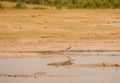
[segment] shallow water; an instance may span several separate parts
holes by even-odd
[[[24,58],[14,59],[16,58],[8,59],[0,59],[0,73],[7,74],[32,74],[36,72],[46,72],[47,75],[53,75],[53,76],[33,78],[33,77],[26,78],[18,77],[14,78],[10,77],[0,77],[0,83],[34,83],[62,83],[60,82],[69,83],[120,83],[120,68],[81,68],[69,68],[59,67],[57,68],[53,66],[46,65],[46,64],[54,62],[59,62],[67,60],[67,57],[54,57],[52,58]],[[75,59],[74,63],[76,64],[87,63],[105,62],[113,62],[120,61],[120,57],[118,56],[88,56],[84,57],[78,56],[73,56],[72,59]],[[62,75],[62,77],[57,77],[54,75]]]

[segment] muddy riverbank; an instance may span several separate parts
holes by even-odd
[[[73,56],[120,56],[120,50],[62,50],[58,51],[1,51],[0,54],[0,58],[41,58],[54,57],[58,57]]]

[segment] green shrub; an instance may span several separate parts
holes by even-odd
[[[77,7],[74,5],[69,4],[69,6],[68,4],[66,8],[69,9],[75,9]]]
[[[56,5],[56,9],[62,9],[62,5]]]
[[[17,2],[17,3],[14,7],[14,8],[21,9],[26,9],[26,8],[25,4],[21,2]]]
[[[50,6],[54,6],[58,9],[61,9],[62,7],[66,7],[70,9],[73,8],[120,8],[120,0],[2,0],[0,1],[4,1],[19,2],[33,4],[45,5]],[[20,3],[16,5],[16,8],[25,8],[20,4],[22,3]]]
[[[4,8],[0,2],[0,9],[4,9]]]
[[[113,3],[114,7],[113,5],[113,8],[120,8],[120,0],[115,0]]]

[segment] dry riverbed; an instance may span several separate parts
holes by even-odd
[[[88,82],[97,83],[120,83],[120,70],[119,72],[120,64],[120,13],[119,9],[114,9],[116,10],[110,9],[91,9],[83,10],[85,9],[77,10],[74,9],[70,10],[63,9],[59,10],[51,9],[53,10],[16,10],[0,10],[0,82],[3,83],[22,83],[20,82],[27,83],[54,83],[52,82],[59,83],[63,82],[70,83],[90,83]]]

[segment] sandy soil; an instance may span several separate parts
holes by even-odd
[[[71,77],[76,75],[61,75],[49,74],[44,73],[46,72],[41,73],[43,72],[36,72],[38,73],[28,74],[0,74],[0,77],[5,77],[18,78],[30,78],[31,77],[35,78],[46,77]]]
[[[71,46],[71,50],[120,50],[120,13],[119,9],[114,10],[110,9],[102,10],[101,9],[95,10],[87,9],[89,10],[68,10],[64,9],[60,10],[51,10],[2,10],[0,12],[0,58],[15,58],[19,57],[23,58],[28,57],[42,57],[61,56],[65,56],[56,54],[52,55],[50,54],[30,53],[23,53],[26,51],[55,51],[64,50],[70,46]]]

